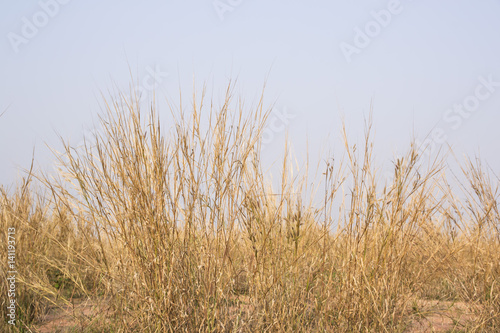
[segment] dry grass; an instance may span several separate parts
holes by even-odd
[[[162,130],[154,106],[145,116],[136,101],[109,104],[102,120],[104,132],[82,148],[67,147],[58,157],[61,167],[58,177],[30,174],[13,192],[1,188],[0,225],[2,244],[6,242],[7,228],[16,227],[18,278],[18,320],[15,329],[2,322],[3,328],[15,331],[48,331],[60,322],[61,331],[116,332],[287,332],[291,331],[380,332],[412,332],[420,330],[490,332],[500,331],[500,230],[498,204],[498,180],[492,181],[479,162],[468,161],[462,169],[468,184],[461,189],[450,190],[445,160],[437,158],[424,164],[416,146],[411,146],[406,156],[394,162],[394,178],[389,184],[382,184],[373,160],[369,123],[363,146],[350,145],[344,132],[346,155],[324,166],[324,203],[319,207],[306,200],[307,177],[294,175],[288,155],[284,156],[280,187],[273,189],[261,168],[260,136],[269,112],[264,109],[262,99],[254,109],[244,111],[243,103],[232,100],[232,89],[229,85],[223,106],[204,105],[205,96],[193,96],[190,110],[172,111],[175,121],[168,133]],[[6,295],[6,260],[2,260],[1,295]],[[444,325],[431,325],[435,317],[451,317]],[[6,303],[2,303],[1,316],[6,319]]]

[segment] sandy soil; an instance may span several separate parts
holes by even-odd
[[[475,317],[469,310],[467,304],[462,302],[436,301],[421,301],[417,302],[422,316],[421,320],[415,320],[411,327],[407,332],[409,333],[424,332],[461,332],[466,324],[474,321]]]
[[[98,317],[106,316],[107,312],[109,311],[106,300],[99,300],[99,302],[86,299],[86,300],[79,299],[74,301],[74,304],[62,307],[55,307],[51,308],[42,320],[40,324],[35,327],[35,332],[43,333],[64,332],[69,329],[74,328],[83,328],[87,327]]]
[[[474,321],[474,315],[470,313],[466,303],[459,302],[437,301],[425,301],[421,300],[418,304],[421,314],[421,318],[413,322],[407,333],[428,332],[460,332],[464,329],[464,325],[468,322]],[[64,332],[72,328],[81,329],[89,326],[97,317],[105,318],[109,311],[106,300],[100,300],[99,302],[88,300],[77,300],[73,305],[51,308],[40,324],[34,327],[34,332],[45,333],[60,332]]]

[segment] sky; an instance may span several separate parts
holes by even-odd
[[[118,1],[72,0],[4,1],[0,5],[0,118],[0,185],[9,186],[22,176],[34,156],[37,168],[50,171],[54,160],[52,149],[61,149],[61,138],[78,145],[91,132],[98,115],[102,112],[102,94],[110,98],[118,91],[134,90],[148,97],[154,91],[160,101],[178,102],[179,87],[189,97],[194,81],[197,87],[207,83],[210,97],[222,98],[229,79],[238,79],[236,93],[251,106],[258,98],[266,81],[266,103],[274,106],[265,135],[264,157],[270,161],[282,152],[287,134],[296,155],[303,158],[308,150],[314,163],[337,153],[342,145],[340,128],[344,119],[351,142],[361,142],[365,120],[372,111],[376,155],[385,166],[393,157],[406,152],[413,137],[432,152],[451,146],[456,156],[480,156],[496,174],[500,174],[500,158],[497,147],[500,137],[500,1],[430,0],[349,1],[177,0]],[[169,112],[168,108],[159,102],[160,112]]]

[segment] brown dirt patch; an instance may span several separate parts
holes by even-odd
[[[420,319],[415,319],[407,333],[425,332],[460,332],[466,329],[467,324],[473,322],[475,318],[474,314],[470,311],[470,307],[466,303],[462,302],[439,301],[435,300],[419,300],[417,304],[419,311]]]
[[[441,301],[431,300],[421,300],[417,302],[418,314],[419,319],[414,319],[406,333],[429,332],[461,332],[465,331],[466,326],[476,319],[470,308],[466,303],[460,302]],[[34,326],[34,332],[44,333],[61,332],[66,332],[72,329],[82,330],[89,327],[98,320],[103,319],[109,316],[109,302],[105,299],[97,300],[76,300],[70,305],[51,308],[42,320],[41,324]],[[232,310],[233,315],[247,314],[252,311],[252,307],[247,296],[240,296],[238,299],[238,307]]]
[[[35,326],[33,331],[40,333],[65,332],[71,329],[82,329],[88,327],[98,319],[105,317],[109,311],[108,302],[105,298],[98,301],[87,299],[78,299],[73,300],[73,304],[62,306],[52,306],[41,321],[41,324]]]

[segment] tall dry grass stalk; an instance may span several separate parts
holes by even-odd
[[[30,331],[53,305],[69,308],[75,299],[89,298],[101,303],[100,313],[79,323],[81,331],[152,332],[287,332],[291,331],[354,332],[406,332],[430,314],[425,301],[442,300],[464,303],[471,315],[455,321],[455,330],[498,332],[500,328],[500,242],[497,183],[478,163],[468,162],[462,171],[470,183],[463,187],[467,199],[461,200],[448,184],[445,158],[435,159],[425,164],[413,144],[405,156],[395,161],[393,180],[383,185],[374,163],[369,121],[362,147],[349,143],[344,129],[346,155],[326,164],[324,175],[324,202],[320,208],[305,200],[307,178],[294,176],[288,153],[282,162],[281,186],[274,189],[262,169],[260,157],[260,137],[269,113],[261,100],[253,110],[245,110],[242,101],[234,101],[230,84],[222,106],[206,105],[205,89],[200,96],[193,95],[191,108],[172,111],[174,122],[168,132],[162,129],[154,104],[148,113],[141,112],[137,100],[108,103],[101,123],[105,131],[79,149],[65,143],[65,151],[57,157],[61,166],[58,178],[32,174],[13,194],[2,187],[0,225],[3,245],[8,227],[15,226],[18,233],[19,315],[15,330]],[[40,191],[29,188],[32,176],[39,180]],[[7,288],[2,275],[1,295]],[[6,272],[6,260],[1,261],[2,272]],[[3,304],[1,315],[6,318]]]

